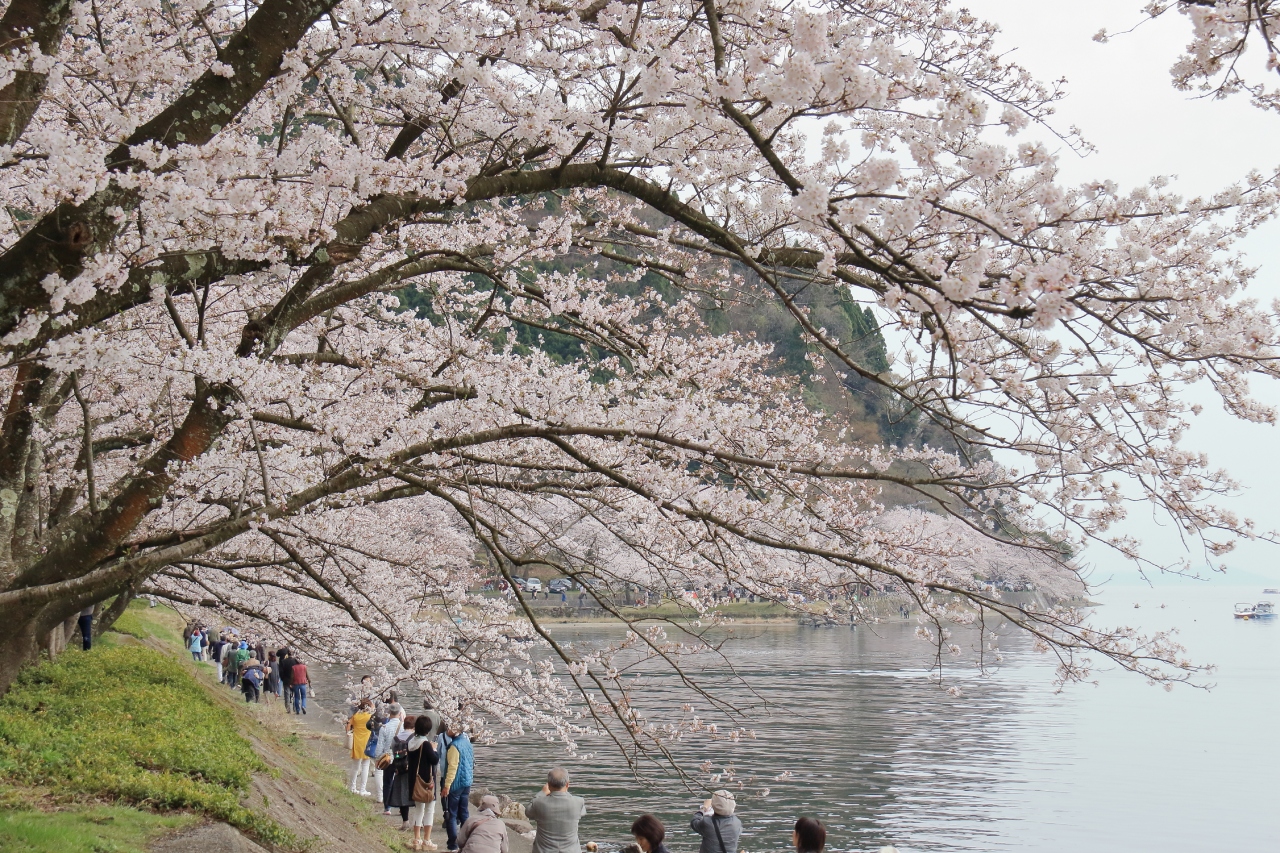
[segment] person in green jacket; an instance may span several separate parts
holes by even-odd
[[[245,664],[251,655],[247,648],[247,643],[242,642],[231,657],[231,672],[228,678],[228,684],[234,689],[238,690],[240,686],[240,677]]]

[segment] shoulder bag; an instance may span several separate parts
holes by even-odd
[[[415,803],[430,803],[436,800],[436,787],[434,783],[434,778],[424,781],[421,776],[415,773],[412,798]]]
[[[393,754],[395,739],[395,733],[391,735],[392,744],[392,748],[385,753],[375,758],[375,766],[379,769],[385,769],[390,766],[394,758]],[[381,737],[381,728],[376,739],[371,739],[376,752],[377,745]],[[381,727],[384,728],[390,724],[390,720]],[[396,720],[398,733],[399,727],[399,720]]]
[[[378,733],[376,729],[371,729],[364,751],[364,755],[371,760],[377,757]]]

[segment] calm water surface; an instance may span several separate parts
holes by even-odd
[[[744,785],[738,796],[747,852],[781,850],[789,843],[790,825],[798,814],[817,815],[829,828],[829,849],[862,852],[892,842],[904,851],[1202,851],[1216,849],[1280,849],[1280,730],[1280,621],[1246,623],[1231,619],[1232,603],[1262,598],[1260,589],[1207,585],[1156,589],[1114,587],[1103,593],[1095,619],[1150,628],[1178,625],[1194,659],[1218,664],[1209,692],[1179,686],[1170,693],[1121,672],[1099,671],[1097,684],[1052,692],[1052,661],[1013,639],[1004,642],[1005,662],[985,677],[970,668],[956,673],[965,695],[954,699],[927,680],[928,650],[905,621],[854,631],[766,625],[745,627],[730,652],[742,675],[773,707],[749,720],[757,739],[733,744],[689,743],[680,755],[692,767],[706,760],[732,768]],[[556,747],[532,736],[477,748],[478,782],[525,800],[534,794],[551,764],[563,762],[573,776],[573,791],[589,798],[582,838],[604,842],[628,841],[627,828],[635,815],[649,810],[668,823],[670,846],[678,853],[696,848],[686,824],[697,800],[670,783],[652,791],[637,784],[623,761],[601,745],[589,759],[566,760]],[[585,643],[616,635],[616,628],[591,626],[560,632]]]

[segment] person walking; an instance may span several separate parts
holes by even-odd
[[[376,697],[376,692],[373,683],[373,679],[371,675],[363,675],[354,696],[352,697],[354,706],[358,707],[361,700],[368,699],[372,702]]]
[[[77,623],[82,636],[83,651],[87,651],[91,650],[92,640],[92,625],[94,610],[94,605],[90,605],[81,610]]]
[[[793,830],[792,843],[798,853],[823,853],[826,839],[826,829],[816,818],[802,817],[797,820]]]
[[[691,822],[691,828],[702,837],[698,853],[737,853],[738,845],[742,831],[741,820],[735,815],[736,803],[733,794],[726,790],[719,790],[714,793],[711,799],[706,800],[700,810],[696,812]]]
[[[291,712],[293,704],[292,671],[293,667],[297,662],[288,648],[282,648],[279,653],[281,682],[283,688],[285,709],[287,713]]]
[[[232,673],[229,679],[229,685],[234,689],[239,689],[241,686],[241,681],[242,671],[250,658],[251,654],[248,649],[247,643],[242,641],[238,644],[238,648],[233,652]]]
[[[375,800],[381,804],[384,800],[381,768],[377,767],[377,758],[378,738],[381,727],[387,722],[387,707],[384,703],[374,700],[372,707],[372,715],[365,725],[369,731],[368,740],[364,752],[364,757],[369,758],[371,763],[371,774],[375,783]]]
[[[224,662],[224,683],[234,688],[238,686],[238,672],[237,659],[240,649],[240,644],[238,640],[233,637],[226,652]]]
[[[407,718],[402,718],[400,730],[392,739],[392,760],[390,766],[392,773],[386,784],[387,793],[386,797],[389,810],[398,810],[401,818],[401,831],[407,831],[410,827],[410,812],[414,807],[413,793],[414,779],[410,766],[409,743],[413,736],[413,731]]]
[[[226,637],[220,653],[219,662],[219,680],[222,684],[227,682],[235,648],[235,643],[230,637]]]
[[[261,689],[264,682],[264,673],[261,665],[257,659],[251,657],[246,662],[241,672],[241,689],[245,697],[246,702],[252,701],[256,703],[261,702]]]
[[[309,686],[309,678],[306,666],[296,655],[292,657],[294,662],[290,670],[290,680],[293,691],[293,713],[305,715],[307,713],[306,702]]]
[[[474,771],[474,760],[473,747],[460,722],[456,720],[447,724],[448,742],[445,759],[445,774],[442,784],[443,822],[447,838],[447,850],[458,850],[457,839],[458,826],[464,825],[469,816],[469,797]],[[575,849],[572,853],[580,853]]]
[[[360,700],[356,710],[348,720],[346,730],[352,735],[350,753],[351,767],[350,792],[363,796],[370,796],[367,787],[372,760],[364,754],[371,735],[368,724],[372,716],[372,701],[366,698]]]
[[[415,719],[413,733],[407,744],[407,767],[405,776],[413,806],[410,822],[413,828],[413,849],[432,851],[439,848],[430,839],[436,804],[438,779],[436,775],[437,757],[432,735],[432,721],[423,714]]]
[[[580,820],[586,813],[585,799],[568,793],[569,777],[566,770],[557,766],[551,770],[541,791],[526,810],[527,817],[538,824],[531,853],[579,853],[578,825]]]
[[[509,853],[509,839],[506,825],[499,814],[499,799],[491,794],[487,794],[480,799],[480,810],[469,818],[459,830],[458,835],[460,853]]]
[[[280,674],[279,662],[275,652],[268,652],[267,671],[267,693],[278,698],[281,696],[282,688]]]
[[[423,699],[423,711],[420,716],[426,717],[431,723],[431,730],[429,735],[433,740],[437,740],[444,727],[442,717],[430,699]]]
[[[219,682],[223,680],[222,663],[220,656],[225,642],[224,636],[220,635],[210,646],[210,660],[214,663],[216,675]]]
[[[381,771],[381,799],[384,809],[384,815],[392,815],[390,801],[395,771],[392,766],[394,758],[393,753],[394,739],[403,727],[403,708],[397,703],[391,703],[387,708],[388,718],[378,730],[375,752],[375,764]]]
[[[187,645],[187,651],[191,652],[191,659],[197,663],[200,663],[200,632],[198,631],[191,635],[191,640]]]
[[[665,834],[665,827],[660,820],[650,814],[643,814],[633,822],[630,830],[637,846],[642,853],[669,853],[664,844]]]

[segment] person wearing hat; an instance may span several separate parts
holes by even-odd
[[[698,853],[736,853],[742,832],[742,823],[735,814],[736,801],[732,793],[726,790],[719,790],[714,793],[711,799],[705,801],[701,809],[696,812],[691,822],[691,828],[702,837]]]
[[[261,690],[265,677],[262,666],[256,658],[251,657],[246,660],[241,672],[241,689],[245,697],[245,702],[261,702]]]
[[[508,853],[509,842],[507,828],[499,813],[500,804],[498,798],[491,794],[487,794],[480,799],[480,811],[470,817],[458,832],[459,853]]]

